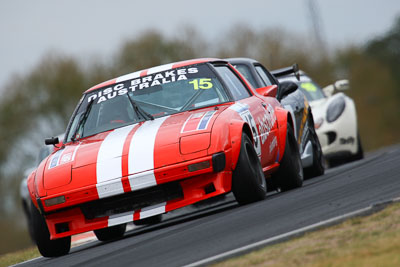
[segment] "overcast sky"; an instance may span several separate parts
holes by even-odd
[[[124,40],[131,39],[148,29],[156,29],[168,36],[178,36],[185,26],[192,24],[207,40],[222,34],[234,24],[243,23],[255,28],[279,27],[309,36],[311,29],[310,13],[307,4],[309,0],[249,0],[245,1],[225,0],[207,0],[195,1],[173,0],[166,1],[102,0],[71,0],[67,1],[41,0],[30,1],[14,0],[1,0],[0,5],[0,34],[1,38],[0,61],[0,89],[13,73],[25,74],[36,64],[46,52],[53,51],[75,56],[84,60],[94,56],[105,58],[112,56]],[[314,0],[319,12],[321,29],[330,48],[353,43],[360,44],[377,35],[383,34],[390,28],[396,16],[400,16],[400,0]]]

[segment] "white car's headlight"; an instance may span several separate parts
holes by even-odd
[[[326,118],[328,122],[332,122],[338,119],[341,114],[343,113],[345,106],[345,100],[343,97],[339,97],[335,99],[329,104],[327,111],[327,115]]]
[[[319,117],[321,118],[316,119],[314,123],[314,125],[315,129],[319,129],[323,123],[324,119],[323,121],[323,118]]]

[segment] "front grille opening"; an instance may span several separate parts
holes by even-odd
[[[66,223],[59,223],[55,224],[56,233],[58,234],[70,231],[68,222],[64,222]]]
[[[154,205],[176,199],[183,198],[183,192],[182,188],[178,182],[173,182],[164,184],[140,190],[119,195],[97,200],[83,204],[80,207],[86,219],[92,219],[133,211]]]
[[[212,193],[216,191],[215,187],[213,183],[211,183],[204,187],[205,194],[209,194]]]

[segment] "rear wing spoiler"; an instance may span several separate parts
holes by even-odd
[[[292,66],[279,69],[271,71],[271,74],[275,76],[276,78],[289,75],[293,73],[297,80],[300,80],[300,71],[297,63],[296,63],[292,65]]]

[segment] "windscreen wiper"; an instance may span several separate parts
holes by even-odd
[[[151,119],[149,120],[154,120],[154,116],[147,112],[139,105],[134,101],[128,93],[127,95],[130,102],[133,108],[137,114],[138,114],[146,120]]]
[[[76,136],[78,132],[80,127],[85,123],[87,119],[94,102],[96,101],[91,101],[87,106],[84,112],[81,116],[77,125],[71,138],[71,139],[74,143],[77,139]]]

